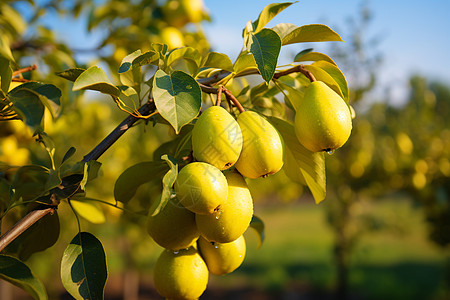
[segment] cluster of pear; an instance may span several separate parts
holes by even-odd
[[[236,119],[220,106],[214,106],[205,110],[198,119],[192,131],[192,151],[196,161],[187,164],[180,170],[174,185],[176,197],[171,198],[162,211],[155,216],[148,218],[147,227],[150,236],[165,249],[157,260],[154,270],[154,281],[156,290],[164,297],[172,299],[196,299],[206,290],[209,274],[220,275],[231,273],[243,263],[247,246],[243,235],[249,226],[253,215],[253,201],[244,177],[255,178],[268,176],[280,170],[283,164],[284,144],[277,130],[265,119],[257,113],[250,111],[241,112]]]

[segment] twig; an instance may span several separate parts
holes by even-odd
[[[19,69],[20,70],[13,71],[12,76],[14,77],[26,72],[32,71],[37,69],[37,66],[34,64],[32,65],[31,66]]]
[[[220,106],[221,102],[221,98],[222,94],[223,86],[219,86],[217,94],[217,100],[215,105],[218,106]]]
[[[294,67],[286,70],[275,73],[273,77],[275,79],[277,79],[283,76],[288,75],[292,73],[296,73],[299,72],[306,76],[311,82],[317,81],[316,80],[313,74],[309,71],[304,68],[304,65],[298,65]]]

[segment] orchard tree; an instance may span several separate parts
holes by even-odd
[[[102,299],[108,274],[105,251],[98,237],[81,229],[80,216],[92,221],[92,213],[100,203],[121,209],[128,205],[141,185],[149,183],[155,191],[141,207],[148,216],[145,229],[158,245],[164,248],[154,267],[154,282],[158,293],[167,298],[196,299],[206,290],[209,274],[229,274],[242,263],[245,256],[245,241],[242,234],[250,227],[256,229],[262,243],[264,235],[264,222],[253,214],[253,200],[245,178],[263,180],[282,169],[291,180],[308,186],[317,204],[325,199],[325,153],[332,153],[345,144],[352,130],[352,111],[348,103],[349,91],[345,77],[332,59],[327,55],[307,49],[298,53],[290,65],[278,66],[278,58],[283,45],[309,42],[342,41],[338,34],[324,24],[298,25],[282,23],[267,29],[266,24],[293,2],[277,3],[266,6],[255,21],[248,21],[243,30],[243,48],[234,62],[225,54],[209,51],[200,30],[155,42],[148,42],[148,35],[163,37],[168,28],[174,33],[189,22],[199,22],[207,16],[190,1],[169,0],[161,6],[152,0],[144,10],[118,1],[116,6],[105,5],[91,8],[89,26],[93,28],[111,20],[119,20],[97,51],[110,44],[114,45],[114,57],[126,52],[115,70],[113,61],[108,62],[112,75],[95,65],[86,68],[70,66],[57,72],[58,76],[70,82],[71,91],[93,90],[110,97],[118,109],[129,114],[114,130],[79,161],[74,159],[75,147],[71,146],[59,160],[56,153],[63,151],[45,129],[45,114],[64,119],[66,111],[61,109],[67,95],[55,85],[32,80],[22,74],[35,70],[35,66],[20,68],[11,51],[33,51],[35,45],[24,41],[20,44],[10,43],[20,32],[16,22],[9,36],[3,37],[0,47],[1,105],[1,121],[20,120],[30,128],[36,140],[48,153],[47,163],[21,165],[9,160],[1,164],[0,199],[1,219],[13,216],[19,207],[27,213],[0,237],[0,277],[24,289],[37,299],[47,299],[45,288],[23,261],[34,253],[51,247],[59,238],[58,206],[68,205],[76,217],[78,232],[68,244],[61,261],[61,282],[75,299]],[[115,204],[90,196],[92,181],[99,176],[101,156],[134,125],[145,126],[149,132],[161,125],[170,129],[172,138],[160,144],[153,154],[153,160],[144,159],[124,170],[110,189],[114,189]],[[142,24],[120,26],[120,19],[140,19]],[[76,11],[83,10],[79,0],[72,9]],[[2,4],[4,8],[14,13],[12,6]],[[256,75],[260,83],[246,79]],[[3,14],[4,25],[10,20]]]

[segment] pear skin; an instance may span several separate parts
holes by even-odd
[[[300,143],[306,148],[313,152],[332,151],[340,147],[345,144],[349,137],[352,129],[352,121],[350,109],[343,99],[334,91],[324,83],[320,81],[313,81],[307,88],[303,99],[298,105],[295,118],[295,129],[296,135]]]

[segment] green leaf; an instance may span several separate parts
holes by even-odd
[[[18,90],[22,89],[27,90],[37,95],[44,106],[48,109],[54,119],[60,114],[61,108],[61,92],[58,88],[51,84],[45,84],[37,82],[26,82],[15,88],[14,90]]]
[[[50,174],[50,170],[42,166],[36,165],[27,165],[19,168],[14,175],[12,180],[11,187],[14,191],[13,201],[18,201],[21,197],[25,201],[32,200],[43,194],[47,189],[47,183],[51,177]]]
[[[107,273],[106,258],[102,243],[93,235],[86,232],[79,232],[73,239],[64,252],[61,264],[61,277],[63,285],[68,292],[77,300],[96,300],[103,299],[104,295],[104,289],[108,275]]]
[[[177,178],[178,172],[178,164],[174,160],[167,155],[164,155],[160,158],[165,161],[170,168],[164,176],[162,180],[163,188],[161,196],[159,201],[155,201],[152,205],[149,210],[149,215],[156,216],[165,206],[171,197],[172,197],[173,191],[172,187],[175,182]]]
[[[2,89],[5,94],[8,92],[9,88],[12,78],[12,73],[13,73],[12,69],[10,65],[10,61],[4,57],[0,56],[0,85],[1,91]]]
[[[332,89],[340,96],[344,99],[344,95],[339,84],[336,81],[329,73],[320,67],[316,65],[312,64],[313,65],[304,65],[304,68],[312,73],[316,79],[316,80],[324,82],[326,84]],[[347,89],[347,93],[348,95],[348,91]]]
[[[65,154],[62,160],[61,164],[62,164],[71,157],[75,154],[76,150],[76,148],[74,147],[70,147],[68,151]]]
[[[349,99],[349,91],[347,82],[345,77],[341,70],[334,64],[324,60],[320,60],[322,61],[317,61],[312,64],[313,66],[318,67],[325,71],[326,72],[331,76],[338,85],[342,94],[344,100],[348,103]]]
[[[265,226],[262,220],[258,217],[254,215],[253,215],[250,223],[250,227],[254,229],[256,232],[258,237],[259,245],[258,243],[258,248],[261,247],[263,242],[264,242],[265,236]]]
[[[119,89],[111,83],[106,74],[103,70],[96,66],[92,66],[82,73],[75,81],[72,89],[73,91],[84,90],[95,90],[105,94],[113,95],[117,97],[120,93]]]
[[[16,253],[21,260],[26,260],[33,254],[37,252],[43,251],[53,246],[58,240],[60,232],[60,224],[57,212],[46,215],[31,226],[10,244],[8,246],[5,250],[9,253]]]
[[[294,61],[297,61],[295,60],[313,51],[313,48],[308,48],[306,49],[305,49],[296,54],[295,58],[294,56]]]
[[[234,65],[234,73],[235,73],[237,77],[239,74],[253,70],[257,71],[258,69],[255,59],[251,53],[242,53],[237,59]]]
[[[167,163],[160,161],[142,162],[132,166],[127,169],[120,175],[115,183],[114,190],[114,194],[115,200],[124,203],[128,203],[135,194],[138,188],[143,184],[150,182],[154,180],[160,180],[167,171],[168,169]]]
[[[137,92],[133,87],[127,86],[118,86],[118,87],[121,92],[119,96],[120,101],[124,104],[132,109],[137,109],[139,106],[139,96]]]
[[[0,57],[6,58],[8,60],[13,62],[15,61],[11,51],[9,41],[8,41],[6,36],[4,35],[0,35]]]
[[[281,42],[280,38],[277,33],[270,29],[263,29],[255,34],[250,34],[249,41],[249,48],[254,57],[260,73],[263,78],[268,84],[274,75],[280,50],[281,50]]]
[[[279,13],[288,7],[295,2],[287,2],[283,3],[276,3],[270,4],[265,7],[260,14],[258,18],[254,23],[253,21],[253,31],[256,33],[262,30],[267,23],[271,20]]]
[[[233,72],[233,64],[228,56],[224,54],[215,52],[209,52],[208,54],[201,64],[201,67],[210,68],[220,69],[225,70],[231,72]]]
[[[16,112],[28,127],[34,132],[43,132],[43,119],[45,107],[40,100],[37,94],[27,89],[22,89],[18,86],[9,92],[8,95],[9,100],[13,103],[12,109]]]
[[[294,62],[311,61],[325,61],[337,66],[335,62],[328,56],[322,53],[318,52],[314,52],[302,53],[303,51],[295,55]]]
[[[157,63],[160,57],[159,53],[155,51],[149,51],[145,53],[140,55],[133,60],[132,63],[132,67],[133,69],[149,64],[153,64]]]
[[[86,71],[86,69],[80,68],[71,68],[73,69],[68,69],[64,71],[60,72],[57,72],[56,75],[65,79],[69,80],[73,82],[84,72]]]
[[[305,180],[317,204],[324,200],[326,193],[326,184],[325,163],[324,152],[312,152],[303,147],[299,142],[296,136],[294,126],[286,121],[273,117],[269,117],[268,119],[282,135],[285,145],[286,157],[290,156],[292,159],[284,163],[283,169],[290,168],[294,171],[285,173],[288,175],[301,173]],[[291,177],[291,179],[301,183],[301,179]]]
[[[26,291],[35,299],[40,300],[44,300],[48,299],[46,291],[44,286],[33,274],[27,265],[26,265],[21,261],[16,258],[9,256],[0,254],[0,278],[5,280],[18,287]]]
[[[168,67],[172,65],[176,60],[183,59],[188,60],[194,62],[197,70],[193,70],[193,73],[196,73],[198,68],[201,66],[202,58],[201,54],[199,53],[197,49],[190,47],[184,47],[182,48],[178,48],[171,51],[168,55],[166,64]]]
[[[102,164],[96,160],[92,160],[87,162],[84,164],[84,173],[83,178],[80,184],[81,189],[85,190],[85,185],[89,182],[97,178],[98,174],[99,171]]]
[[[285,23],[281,23],[272,28],[278,33],[282,41],[282,45],[286,45],[295,43],[314,42],[337,41],[343,41],[339,35],[334,31],[326,25],[318,24],[304,25],[299,27],[293,24]]]
[[[162,70],[158,70],[155,75],[153,86],[153,94],[156,107],[160,115],[170,123],[178,134],[181,128],[195,118],[198,114],[201,108],[201,90],[196,80],[189,75],[181,71],[176,71],[169,75]]]
[[[143,54],[142,53],[141,50],[137,50],[132,53],[128,55],[123,58],[120,66],[118,72],[119,74],[124,73],[132,69],[132,63],[133,62],[135,58],[136,58]]]
[[[304,89],[302,88],[295,88],[288,85],[280,81],[277,81],[278,86],[286,92],[282,92],[285,96],[285,100],[286,99],[290,102],[286,104],[292,107],[296,112],[298,108],[298,106],[302,101],[304,94]]]
[[[103,211],[96,200],[96,199],[89,198],[80,196],[80,197],[76,196],[71,198],[70,201],[71,205],[78,215],[82,217],[88,221],[94,224],[100,224],[104,223],[106,219]]]

